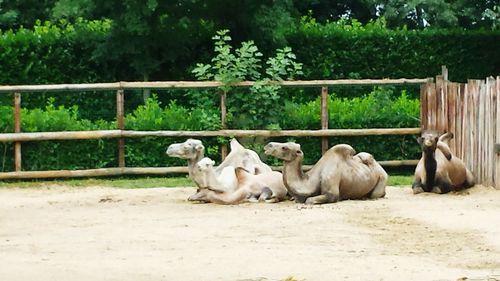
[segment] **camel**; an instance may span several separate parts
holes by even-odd
[[[452,191],[456,191],[471,187],[475,184],[473,174],[466,167],[462,160],[453,155],[448,145],[447,141],[453,137],[453,134],[448,132],[440,136],[436,131],[424,131],[421,136],[417,140],[422,149],[422,156],[417,165],[415,172],[415,180],[412,185],[413,194],[418,194],[424,192],[431,192],[440,194]]]
[[[234,174],[225,179],[221,179],[221,176],[217,177],[213,166],[214,161],[208,158],[204,158],[197,164],[197,168],[204,177],[209,187],[204,189],[188,198],[189,201],[195,201],[210,202],[220,204],[237,204],[245,202],[257,202],[264,201],[268,203],[273,203],[281,201],[285,199],[287,194],[287,190],[283,183],[283,178],[281,173],[273,171],[254,175],[241,168],[237,168]],[[237,189],[223,191],[224,187],[217,184],[227,181],[231,185],[234,180],[236,180],[238,185]],[[216,185],[219,189],[211,188]]]
[[[249,149],[245,149],[236,139],[232,139],[230,143],[231,150],[225,159],[215,170],[216,174],[220,176],[226,167],[242,167],[254,174],[272,171],[270,167],[261,161],[257,153]],[[187,160],[189,176],[199,188],[202,188],[204,179],[198,172],[195,167],[198,162],[204,157],[205,148],[200,140],[193,139],[189,139],[185,141],[186,142],[171,144],[165,153],[171,157],[175,157]]]
[[[217,192],[231,192],[235,191],[238,186],[238,179],[236,176],[235,168],[231,166],[224,167],[219,175],[216,174],[214,167],[215,163],[211,158],[205,157],[200,160],[196,165],[197,175],[199,179],[199,187],[202,189],[210,189]]]
[[[312,168],[312,169],[305,174],[302,169],[302,164],[304,156],[299,144],[291,142],[283,143],[271,142],[265,146],[265,153],[284,160],[283,178],[285,185],[290,193],[298,203],[315,204],[332,203],[346,199],[379,198],[385,196],[385,185],[387,177],[386,173],[381,174],[377,166],[372,163],[372,167],[362,162],[370,160],[363,155],[356,158],[354,157],[355,151],[352,147],[346,144],[338,144],[329,149]]]

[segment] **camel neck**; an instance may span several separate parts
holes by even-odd
[[[432,149],[426,150],[424,148],[423,152],[424,164],[426,176],[425,185],[430,191],[434,185],[435,178],[437,166],[437,162],[435,158],[435,150],[430,150]]]
[[[195,166],[203,157],[204,159],[204,153],[202,152],[198,154],[193,158],[191,159],[187,159],[188,165],[188,171],[191,178],[193,178],[193,171],[195,170]]]
[[[308,188],[308,179],[307,175],[302,171],[302,165],[303,159],[298,157],[291,161],[284,161],[283,176],[285,186],[295,195],[305,196],[309,196],[312,192]]]

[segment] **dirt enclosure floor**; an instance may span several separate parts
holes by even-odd
[[[55,186],[37,189],[0,188],[0,280],[238,280],[242,281],[301,280],[500,280],[500,191],[480,186],[463,193],[442,195],[428,194],[413,195],[410,188],[388,187],[386,198],[372,201],[345,201],[338,203],[312,207],[290,202],[275,204],[245,204],[234,206],[189,203],[185,199],[195,191],[190,188],[119,189],[94,187],[90,188],[73,188]]]

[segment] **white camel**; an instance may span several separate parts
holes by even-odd
[[[238,204],[244,202],[255,202],[264,201],[269,203],[273,203],[281,201],[285,199],[287,194],[287,190],[283,182],[283,177],[281,173],[273,171],[254,175],[246,171],[243,168],[229,169],[233,167],[226,167],[223,172],[228,171],[225,175],[222,174],[217,176],[213,166],[215,162],[208,158],[204,158],[197,163],[196,168],[203,179],[203,183],[208,188],[204,188],[197,193],[188,198],[189,201],[197,201],[210,202],[220,204]],[[235,183],[237,186],[235,189]]]
[[[215,168],[215,174],[218,176],[222,174],[225,169],[232,167],[234,172],[234,168],[241,167],[253,174],[269,172],[272,171],[270,167],[261,161],[257,153],[249,149],[244,148],[236,139],[232,139],[230,143],[231,150],[223,162],[219,166]],[[206,180],[203,175],[196,167],[197,163],[204,158],[204,154],[205,148],[200,140],[193,139],[189,139],[185,141],[186,142],[171,144],[165,153],[171,157],[175,157],[187,160],[189,176],[200,189],[206,188],[211,186],[206,186]],[[217,182],[217,176],[212,183],[220,187],[223,184]],[[223,174],[228,174],[231,172],[227,171]]]

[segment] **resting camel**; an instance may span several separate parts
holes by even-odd
[[[245,149],[236,139],[232,139],[230,143],[231,150],[225,159],[215,170],[216,175],[221,175],[226,167],[242,167],[253,173],[271,172],[271,168],[261,161],[257,153],[249,149]],[[184,142],[172,144],[167,149],[166,154],[172,157],[175,157],[187,160],[189,175],[198,187],[202,189],[203,183],[203,177],[195,168],[196,164],[204,157],[205,148],[200,140],[193,139],[189,139]]]
[[[283,178],[281,173],[273,171],[254,175],[246,171],[242,168],[237,168],[231,177],[221,180],[221,176],[217,177],[213,166],[214,161],[208,158],[204,158],[197,164],[197,168],[204,177],[208,187],[193,195],[188,198],[189,201],[199,201],[210,202],[220,204],[238,204],[244,202],[255,202],[264,201],[270,203],[278,202],[284,200],[287,194],[287,190],[283,183]],[[237,189],[230,191],[224,191],[220,189],[215,189],[211,186],[216,186],[220,188],[225,188],[217,185],[218,183],[226,181],[233,181],[232,177],[236,180],[238,185]]]
[[[304,156],[299,144],[291,142],[283,143],[271,142],[265,146],[265,153],[284,160],[283,179],[286,187],[291,195],[295,198],[296,202],[310,204],[334,203],[338,201],[347,199],[378,198],[385,196],[385,186],[387,178],[387,174],[383,170],[375,161],[371,164],[371,155],[361,155],[358,157],[354,157],[355,151],[352,147],[346,144],[339,144],[334,146],[327,151],[313,167],[313,168],[305,174],[302,169],[302,164]]]
[[[440,136],[436,131],[426,131],[418,138],[418,142],[421,146],[422,150],[422,156],[417,165],[415,172],[415,180],[412,186],[413,193],[416,194],[424,192],[431,192],[440,194],[452,191],[456,191],[470,187],[475,184],[473,174],[465,166],[462,160],[453,155],[446,141],[454,137],[452,133],[446,133]]]
[[[214,168],[215,162],[211,158],[205,157],[200,160],[196,165],[196,173],[199,180],[199,187],[202,189],[210,189],[214,191],[221,192],[231,192],[235,191],[238,186],[238,179],[236,176],[235,168],[231,166],[224,167],[224,168],[218,176],[216,173]]]

